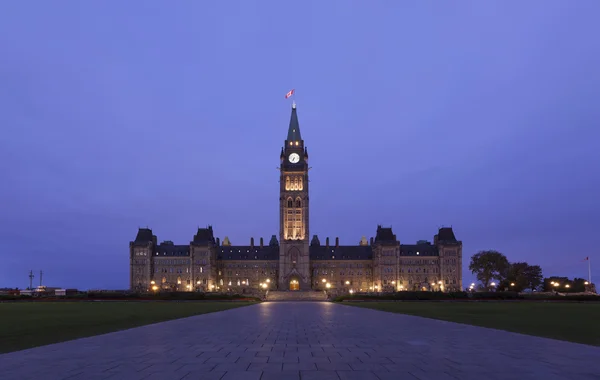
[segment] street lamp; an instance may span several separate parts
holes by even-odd
[[[509,285],[511,286],[515,286],[515,283],[513,282]]]
[[[157,289],[159,288],[155,285],[151,287],[153,288],[152,289],[155,291],[159,290]]]
[[[326,288],[328,288],[328,290],[331,286],[331,284],[330,283],[326,283]]]
[[[493,287],[497,286],[496,285],[495,281],[494,283],[493,281],[490,285]]]
[[[589,285],[589,283],[590,282],[586,281],[585,280],[584,285]]]
[[[348,281],[345,281],[345,284],[348,285],[350,284],[350,281],[346,280]]]
[[[322,283],[326,283],[326,279],[324,277],[322,280]]]

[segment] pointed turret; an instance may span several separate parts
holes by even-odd
[[[294,142],[298,142],[302,141],[296,109],[296,107],[295,102],[292,106],[292,111],[289,126],[287,138],[288,143]]]

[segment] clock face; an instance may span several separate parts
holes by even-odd
[[[288,158],[290,163],[292,163],[294,164],[299,162],[300,158],[300,156],[296,153],[291,153]]]

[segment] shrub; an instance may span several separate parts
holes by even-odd
[[[476,292],[468,294],[470,298],[478,300],[514,300],[522,298],[518,292]]]

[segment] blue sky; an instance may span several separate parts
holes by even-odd
[[[545,275],[588,276],[584,258],[590,255],[596,280],[600,274],[600,255],[594,239],[599,232],[600,140],[600,53],[598,16],[600,5],[597,1],[449,2],[387,1],[76,2],[23,4],[18,2],[0,4],[0,286],[27,287],[29,270],[44,270],[45,285],[84,288],[125,288],[128,284],[128,244],[140,227],[150,226],[160,239],[187,245],[198,227],[212,224],[218,237],[228,236],[234,244],[247,244],[251,236],[268,238],[278,232],[278,159],[289,121],[290,105],[283,94],[295,87],[301,129],[311,157],[311,235],[339,237],[341,244],[356,244],[362,236],[373,237],[377,224],[391,225],[403,244],[432,238],[439,226],[452,226],[463,243],[465,285],[473,279],[467,269],[470,256],[480,250],[497,249],[513,260],[542,265]]]

